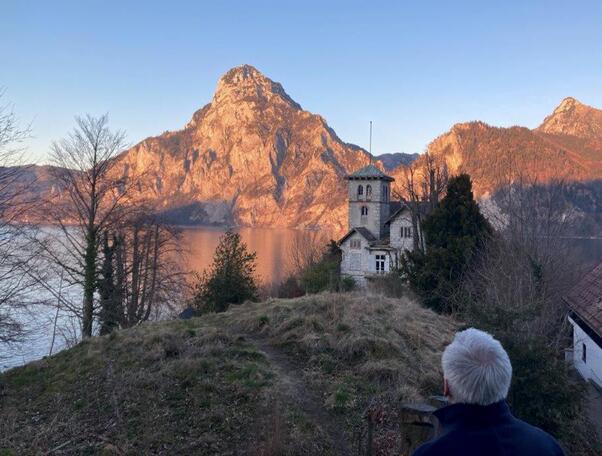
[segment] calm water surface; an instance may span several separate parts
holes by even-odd
[[[303,241],[313,233],[306,231],[287,229],[241,228],[236,230],[241,236],[242,241],[246,243],[249,250],[257,253],[257,275],[262,284],[279,283],[290,269],[290,250],[295,243]],[[220,236],[224,234],[225,230],[218,228],[195,228],[184,228],[182,239],[183,245],[187,252],[187,262],[190,270],[200,272],[210,267],[215,249],[218,244]]]
[[[0,345],[0,371],[46,356],[50,353],[50,347],[53,346],[52,354],[72,344],[79,336],[79,321],[66,311],[52,305],[53,299],[49,299],[50,305],[36,305],[21,313],[20,318],[27,330],[27,336],[24,341],[10,346]],[[250,251],[256,252],[257,276],[261,284],[277,283],[286,277],[290,263],[290,250],[295,242],[304,241],[310,237],[316,237],[317,233],[288,229],[241,228],[237,230]],[[216,228],[196,227],[183,229],[182,238],[182,247],[185,253],[183,258],[186,270],[200,273],[211,266],[214,250],[226,229]],[[78,306],[81,301],[81,290],[78,286],[63,291],[63,297]],[[32,290],[32,293],[46,293],[39,290]],[[57,282],[53,287],[58,288]]]
[[[56,306],[36,306],[22,316],[30,333],[24,342],[10,347],[0,346],[0,370],[16,366],[48,355],[54,330],[54,319],[58,321],[53,349],[53,353],[66,347],[70,342],[78,337],[78,322],[70,315],[62,311],[57,314]],[[237,230],[250,250],[257,252],[257,275],[262,284],[278,283],[285,278],[290,268],[290,252],[294,245],[307,243],[308,239],[322,236],[322,240],[327,240],[331,236],[290,229],[274,229],[242,228]],[[182,246],[186,252],[185,261],[188,270],[201,272],[211,266],[214,250],[225,230],[216,228],[183,228],[182,239]],[[568,241],[587,267],[602,260],[602,239],[572,239]],[[74,288],[67,291],[72,302],[81,302],[81,290]]]

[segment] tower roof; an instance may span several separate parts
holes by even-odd
[[[385,174],[374,165],[370,164],[352,173],[345,178],[351,180],[369,180],[373,179],[378,180],[393,181],[395,179]]]

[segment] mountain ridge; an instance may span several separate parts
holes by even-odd
[[[135,174],[144,176],[145,199],[153,202],[158,210],[175,222],[184,224],[311,228],[327,229],[335,233],[345,231],[347,222],[347,195],[344,175],[372,162],[396,178],[397,191],[401,191],[406,167],[413,162],[419,166],[425,154],[385,154],[371,158],[368,152],[359,146],[344,142],[320,115],[309,112],[289,96],[281,84],[268,78],[251,65],[241,65],[231,69],[219,78],[211,101],[194,112],[182,129],[146,138],[117,156],[117,172],[126,177]],[[457,123],[429,143],[425,151],[445,162],[451,174],[466,172],[473,178],[476,197],[486,196],[512,179],[513,174],[524,173],[543,183],[558,178],[579,181],[602,179],[602,111],[567,97],[534,129],[519,126],[497,127],[478,121]],[[47,183],[41,188],[53,188]]]

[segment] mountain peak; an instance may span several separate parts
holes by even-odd
[[[573,97],[565,97],[561,102],[555,109],[552,114],[556,114],[564,112],[572,109],[576,107],[577,106],[585,106]]]
[[[301,109],[301,106],[292,99],[285,91],[281,84],[273,81],[267,77],[253,66],[248,64],[245,64],[234,67],[221,76],[217,84],[213,100],[219,104],[223,102],[270,102],[283,103],[295,109]]]
[[[547,116],[537,130],[545,133],[566,135],[570,135],[585,138],[599,138],[602,134],[602,111],[596,109],[590,106],[584,104],[572,97],[565,97],[549,116]]]
[[[218,83],[227,84],[236,84],[248,79],[255,80],[269,80],[261,72],[251,65],[247,64],[243,64],[232,68],[222,75]]]

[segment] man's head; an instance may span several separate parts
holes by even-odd
[[[442,364],[445,381],[446,394],[450,397],[450,402],[484,405],[492,404],[506,398],[510,385],[512,374],[512,367],[508,356],[501,344],[488,333],[472,328],[456,333],[454,340],[445,350],[442,357]]]

